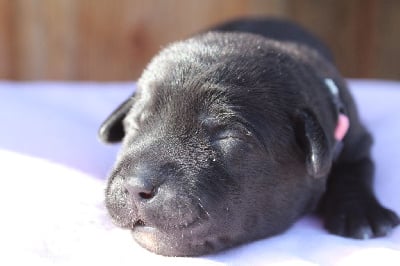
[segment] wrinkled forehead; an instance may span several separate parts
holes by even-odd
[[[128,116],[132,117],[140,123],[147,123],[156,124],[157,120],[162,123],[175,128],[193,127],[205,120],[210,118],[222,121],[229,120],[238,115],[229,99],[227,92],[221,85],[205,83],[192,84],[185,84],[178,87],[162,84],[155,86],[144,88],[140,88],[135,102]]]
[[[241,116],[263,126],[270,120],[276,117],[280,120],[284,117],[282,105],[286,100],[282,98],[282,89],[291,90],[295,87],[290,81],[289,72],[281,70],[278,63],[287,57],[276,53],[276,47],[263,47],[266,49],[255,49],[253,44],[244,50],[237,44],[233,43],[231,48],[205,40],[193,43],[189,41],[175,44],[162,52],[152,60],[138,81],[138,89],[136,102],[131,111],[132,116],[139,118],[139,121],[150,121],[146,118],[153,117],[154,121],[164,122],[164,124],[176,127],[191,126],[195,125],[199,118],[211,116],[220,119],[227,119],[237,116]],[[294,97],[292,91],[285,93],[285,97]],[[215,52],[216,47],[220,49],[224,48],[222,52]],[[198,45],[202,45],[204,49],[199,49]]]

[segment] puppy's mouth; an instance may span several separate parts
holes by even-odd
[[[159,231],[156,227],[148,225],[141,219],[139,219],[135,222],[134,222],[130,229],[130,230],[135,238],[137,238],[138,235],[142,236],[139,238],[143,239],[143,237],[150,237],[152,233],[153,234]]]
[[[141,219],[136,220],[131,229],[131,233],[136,242],[143,247],[158,254],[169,256],[182,256],[199,255],[216,251],[224,248],[227,243],[221,243],[217,236],[209,235],[209,224],[207,221],[203,221],[199,218],[189,223],[174,225],[166,225],[166,227],[159,228],[151,225],[147,225],[146,222]]]
[[[145,226],[145,222],[143,220],[139,219],[133,224],[132,230],[133,229],[137,227],[141,227]]]
[[[152,226],[146,225],[146,223],[141,219],[137,219],[136,221],[132,222],[132,224],[126,229],[130,229],[132,232],[140,230],[147,230],[151,228],[155,228]]]
[[[134,223],[133,221],[132,225],[130,229],[133,231],[137,231],[139,230],[141,231],[146,230],[150,230],[151,228],[167,232],[180,231],[194,228],[201,225],[202,221],[201,217],[197,217],[199,218],[196,218],[192,221],[179,224],[165,224],[160,228],[147,224],[146,223],[143,219],[137,219]]]

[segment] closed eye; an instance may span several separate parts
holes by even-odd
[[[244,140],[243,141],[250,137],[251,135],[250,133],[242,132],[245,130],[230,129],[226,129],[228,130],[223,130],[219,132],[214,136],[213,140],[216,141],[228,139],[240,140]]]
[[[253,134],[249,131],[245,125],[238,121],[218,121],[217,119],[209,118],[202,121],[202,125],[205,129],[213,142],[216,141],[228,139],[241,140],[245,140],[251,138]]]
[[[210,141],[221,148],[221,144],[223,146],[229,145],[227,146],[232,146],[232,145],[236,146],[238,145],[242,147],[246,146],[250,148],[250,147],[255,148],[255,147],[264,148],[261,140],[256,133],[252,131],[240,123],[236,123],[232,125],[224,127],[220,127],[216,132],[215,130]]]

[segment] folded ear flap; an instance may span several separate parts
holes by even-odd
[[[332,154],[330,145],[326,135],[323,130],[318,120],[312,112],[308,110],[303,110],[297,114],[295,125],[295,132],[297,141],[299,145],[305,153],[306,157],[306,166],[308,174],[316,178],[322,177],[328,175],[332,164]]]
[[[98,133],[99,139],[106,143],[113,143],[121,141],[125,134],[122,122],[132,106],[133,102],[133,95],[126,100],[114,111],[111,114],[102,124],[99,129]]]

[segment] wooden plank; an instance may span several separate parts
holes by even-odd
[[[359,72],[359,77],[372,77],[376,75],[375,71],[376,59],[376,54],[377,34],[376,30],[377,8],[377,0],[365,0],[358,3],[358,7],[355,12],[357,20],[356,22],[356,44],[358,48],[356,52],[357,58],[357,68]]]
[[[326,0],[322,1],[314,0],[300,0],[298,1],[292,1],[288,8],[288,16],[301,24],[324,40],[325,43],[330,47],[334,54],[336,60],[339,67],[345,75],[352,76],[357,75],[354,70],[356,67],[356,52],[357,48],[355,42],[355,24],[352,14],[354,11],[351,1],[345,1]]]
[[[354,0],[344,1],[326,0],[322,1],[316,0],[300,0],[292,2],[288,9],[288,16],[301,23],[321,37],[332,50],[339,68],[346,77],[376,77],[376,50],[377,44],[381,40],[376,36],[377,13],[377,4],[388,1],[366,0]]]
[[[13,62],[12,39],[12,22],[11,18],[12,14],[12,5],[11,0],[0,0],[0,79],[11,79],[13,76],[14,67]]]
[[[185,38],[196,32],[231,18],[252,15],[269,15],[287,17],[299,22],[321,37],[332,49],[336,57],[339,67],[346,76],[355,77],[377,77],[400,78],[400,62],[392,59],[399,57],[399,28],[400,18],[397,13],[400,8],[400,2],[388,0],[295,0],[217,0],[167,0],[121,0],[117,1],[97,0],[0,0],[0,78],[35,79],[104,80],[130,80],[137,79],[148,62],[160,48],[173,41]]]
[[[73,14],[74,16],[73,1],[65,0],[51,1],[53,0],[32,0],[28,1],[20,0],[15,0],[15,9],[16,17],[14,21],[16,30],[16,46],[17,52],[16,61],[18,78],[23,79],[68,79],[73,77],[74,37]]]
[[[377,9],[376,30],[376,39],[378,40],[374,48],[376,53],[375,60],[375,77],[400,80],[400,7],[400,1],[390,0],[383,1],[379,1]]]
[[[152,56],[163,46],[173,41],[181,39],[210,26],[233,17],[238,17],[250,14],[277,14],[282,10],[281,6],[284,1],[236,0],[205,0],[201,1],[193,0],[182,1],[178,0],[163,1],[155,0],[142,1],[138,0],[121,0],[118,5],[113,5],[108,1],[96,1],[95,8],[92,2],[80,1],[78,14],[79,44],[78,69],[79,79],[136,79]],[[280,10],[276,11],[279,6]]]

